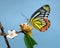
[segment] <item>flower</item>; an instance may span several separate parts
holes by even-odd
[[[10,31],[12,30],[8,30],[8,34],[9,33],[6,37],[11,38],[11,39],[17,36],[17,34],[15,30]]]
[[[20,24],[21,32],[22,30],[25,34],[26,33],[31,36],[32,34],[31,29],[32,31],[32,26],[30,26],[26,23],[22,24]]]

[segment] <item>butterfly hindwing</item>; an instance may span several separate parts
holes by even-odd
[[[30,22],[34,27],[35,28],[38,30],[42,31],[43,32],[47,30],[50,25],[50,21],[47,19],[50,12],[50,8],[49,5],[45,5],[43,6],[33,13],[33,14],[30,19]]]
[[[38,29],[42,32],[46,31],[50,26],[50,21],[46,18],[44,18],[44,20],[46,23],[46,25],[40,29]]]

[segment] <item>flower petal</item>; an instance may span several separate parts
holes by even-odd
[[[12,32],[17,32],[14,30],[12,30]]]
[[[12,30],[8,30],[8,33],[12,32],[10,31]]]
[[[27,23],[23,23],[26,25],[27,25]]]

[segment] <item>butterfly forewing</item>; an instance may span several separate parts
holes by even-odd
[[[32,18],[41,17],[39,18],[44,17],[48,17],[48,16],[50,12],[50,6],[49,5],[45,5],[43,6],[37,10],[33,13],[30,19]]]

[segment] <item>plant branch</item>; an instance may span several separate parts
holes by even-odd
[[[0,36],[7,36],[8,34],[1,32],[0,31]],[[16,31],[16,34],[23,33],[22,31]]]
[[[1,23],[0,21],[0,23],[1,35],[5,34],[6,34],[4,31],[4,29]],[[7,36],[3,36],[5,40],[7,47],[8,48],[10,48],[9,42],[8,41],[6,37]],[[2,34],[2,33],[3,33],[4,34]]]
[[[4,30],[4,29],[0,21],[0,30],[1,28],[0,36],[3,36],[5,40],[7,47],[8,48],[10,48],[10,46],[6,36],[9,35],[5,33]],[[23,31],[16,31],[16,34],[23,33]]]

